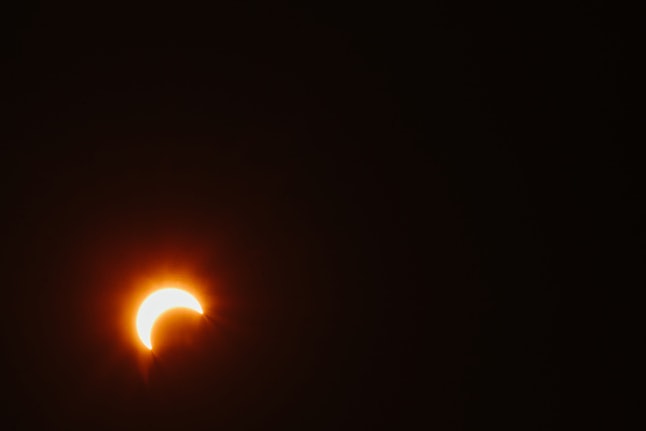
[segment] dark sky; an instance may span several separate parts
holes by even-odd
[[[141,6],[111,2],[47,3],[3,12],[8,45],[3,54],[4,139],[0,150],[3,234],[2,382],[7,429],[365,430],[384,429],[485,430],[566,430],[576,391],[611,387],[613,379],[603,372],[601,339],[620,356],[626,347],[605,325],[613,312],[628,324],[634,317],[602,306],[609,285],[631,285],[638,216],[634,177],[638,164],[627,148],[627,46],[620,14],[597,5],[568,9],[432,4],[422,9],[354,3],[297,6],[222,2],[205,9],[184,4]],[[205,298],[206,319],[176,312],[158,324],[156,356],[145,358],[133,337],[135,308],[147,281],[185,279]],[[587,419],[615,425],[618,415],[606,405]]]

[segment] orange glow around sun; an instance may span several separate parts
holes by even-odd
[[[140,354],[141,361],[147,363],[151,353],[155,352],[156,347],[157,327],[164,327],[165,317],[172,319],[177,316],[176,312],[184,311],[199,316],[211,316],[214,304],[213,291],[214,279],[200,276],[198,272],[189,267],[181,267],[177,265],[165,267],[160,267],[145,268],[142,275],[133,277],[125,284],[130,287],[122,289],[121,303],[122,309],[120,320],[121,333],[125,336],[130,348],[134,347]]]

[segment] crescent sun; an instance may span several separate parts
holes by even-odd
[[[161,314],[171,309],[180,308],[188,309],[203,315],[202,307],[195,297],[189,293],[183,290],[175,288],[164,288],[154,292],[143,301],[138,311],[136,321],[136,327],[138,335],[142,343],[150,350],[152,350],[151,335],[154,324]]]

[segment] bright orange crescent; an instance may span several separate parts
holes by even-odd
[[[157,319],[165,312],[172,309],[179,308],[189,309],[203,315],[202,307],[195,297],[189,293],[183,290],[175,288],[164,288],[154,292],[143,301],[138,311],[136,321],[136,327],[138,335],[142,343],[150,350],[152,350],[151,335],[153,327]]]

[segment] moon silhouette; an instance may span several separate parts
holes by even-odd
[[[188,309],[203,315],[202,307],[195,297],[189,293],[183,290],[175,288],[164,288],[154,292],[143,301],[138,311],[136,321],[136,326],[138,335],[142,343],[150,350],[152,350],[151,335],[154,324],[161,314],[171,309],[180,308]]]

